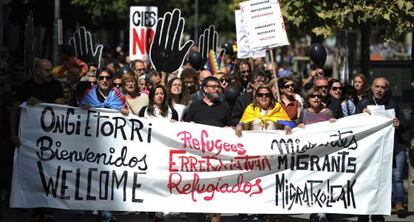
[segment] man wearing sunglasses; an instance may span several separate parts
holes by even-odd
[[[121,91],[116,88],[112,88],[112,72],[109,68],[103,67],[98,69],[96,74],[97,76],[97,85],[87,90],[84,94],[85,96],[81,99],[80,104],[81,107],[104,108],[119,110],[122,114],[127,115],[129,113],[126,102],[125,98]]]
[[[329,94],[330,90],[329,84],[328,80],[325,77],[321,76],[316,78],[314,84],[317,89],[318,89],[322,96],[322,103],[325,107],[330,109],[333,113],[333,118],[339,119],[339,118],[343,117],[341,104],[339,99],[333,97]]]

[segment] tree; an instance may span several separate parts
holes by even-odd
[[[306,33],[312,32],[317,35],[327,36],[334,33],[339,30],[361,30],[361,71],[366,75],[369,71],[369,43],[370,27],[375,26],[381,28],[382,39],[396,38],[402,34],[413,30],[414,24],[414,7],[411,0],[384,0],[380,1],[362,0],[323,0],[319,1],[305,0],[299,0],[293,1],[285,0],[281,0],[281,7],[287,26]]]

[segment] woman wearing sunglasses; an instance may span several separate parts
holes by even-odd
[[[332,112],[329,108],[325,108],[325,107],[322,103],[322,96],[319,90],[314,87],[310,88],[312,89],[309,89],[306,95],[306,100],[305,98],[307,105],[308,108],[302,110],[300,114],[298,122],[299,124],[298,126],[302,128],[306,125],[315,123],[319,122],[328,121],[334,122],[336,120],[333,118],[333,114]]]
[[[293,80],[289,77],[283,77],[278,80],[278,84],[281,95],[281,104],[291,120],[297,122],[298,119],[302,109],[302,101],[298,101],[302,98],[298,95],[294,93],[294,84]]]
[[[277,103],[271,91],[270,87],[264,86],[259,86],[255,92],[254,98],[252,103],[247,106],[239,123],[236,127],[236,136],[242,136],[242,130],[269,130],[284,129],[288,135],[291,133],[291,129],[294,127],[294,123],[289,117],[281,105]]]

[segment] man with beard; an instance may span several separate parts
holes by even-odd
[[[246,60],[241,60],[238,66],[239,70],[239,75],[238,77],[240,85],[241,91],[242,93],[246,92],[248,84],[251,78],[250,76],[252,71],[250,63]]]
[[[19,114],[19,106],[22,102],[27,101],[27,105],[32,106],[42,102],[51,103],[64,104],[63,91],[62,85],[59,81],[52,78],[52,65],[50,61],[46,59],[37,59],[34,64],[33,78],[25,82],[17,89],[12,110],[10,113],[10,134],[11,140],[17,148],[20,146],[21,142],[17,134],[18,131],[17,126]],[[45,208],[35,208],[33,212],[31,221],[52,221],[54,216],[52,210]]]
[[[395,127],[394,142],[394,146],[389,148],[393,150],[392,188],[392,202],[394,205],[394,209],[398,216],[399,217],[404,217],[406,213],[404,206],[404,200],[405,190],[403,182],[404,172],[406,169],[405,165],[407,157],[406,150],[407,145],[405,142],[402,134],[405,127],[401,126],[401,122],[405,123],[404,116],[398,105],[391,97],[389,89],[389,81],[382,77],[374,79],[371,89],[372,89],[372,92],[362,99],[357,106],[356,113],[366,112],[371,114],[371,110],[368,109],[368,106],[383,106],[386,110],[391,109],[395,110],[395,116],[392,122],[393,127]],[[385,221],[383,215],[372,215],[370,220],[376,222]],[[364,222],[369,220],[368,214],[367,215],[359,216],[358,221]]]
[[[230,115],[230,109],[227,103],[220,101],[220,97],[219,88],[220,87],[218,79],[212,76],[205,78],[201,86],[202,91],[203,89],[204,96],[201,100],[195,101],[191,104],[187,113],[184,119],[187,122],[192,122],[214,126],[223,127],[229,125]]]
[[[187,122],[194,122],[196,123],[214,126],[221,127],[229,126],[230,120],[230,108],[228,104],[220,100],[220,87],[219,80],[215,77],[209,75],[202,83],[200,88],[203,92],[204,96],[201,100],[195,101],[191,104],[184,119]],[[205,215],[207,219],[211,220],[211,222],[215,222],[220,221],[220,214],[214,213]]]
[[[212,74],[209,70],[203,70],[199,73],[198,84],[201,87],[196,92],[191,95],[191,99],[194,103],[194,101],[198,101],[202,99],[203,99],[204,95],[203,90],[201,86],[205,79],[213,75]]]

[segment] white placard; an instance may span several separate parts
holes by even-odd
[[[249,43],[247,37],[246,29],[241,12],[239,11],[241,10],[236,10],[235,13],[236,30],[237,42],[237,57],[240,58],[250,58],[265,57],[266,55],[266,50],[254,51],[252,51],[249,47]]]
[[[158,7],[152,6],[130,6],[129,39],[129,55],[131,60],[141,59],[142,60],[148,60],[149,49],[154,35],[157,21],[158,17]]]
[[[283,19],[281,12],[280,5],[278,0],[252,0],[240,3],[240,8],[246,28],[250,50],[260,50],[272,48],[287,45],[289,45],[289,43]]]
[[[290,136],[281,131],[244,132],[240,139],[231,128],[221,128],[191,123],[173,122],[162,119],[147,119],[99,110],[86,110],[70,107],[47,104],[40,104],[33,107],[22,106],[20,129],[21,148],[16,149],[14,165],[11,206],[21,208],[47,207],[65,209],[92,210],[242,213],[287,214],[324,212],[346,214],[391,214],[391,179],[394,130],[391,118],[377,115],[360,114],[339,119],[334,123],[324,122],[308,125],[303,129],[295,128]]]

